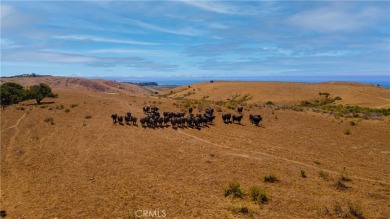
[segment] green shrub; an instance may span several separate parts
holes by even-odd
[[[268,101],[264,104],[269,105],[275,105],[272,101]]]
[[[280,180],[273,174],[269,174],[269,175],[264,177],[264,182],[273,183],[277,182]]]
[[[346,130],[345,130],[344,134],[347,135],[351,135],[351,133],[349,129],[348,129]]]
[[[269,199],[267,194],[265,190],[257,186],[254,186],[250,188],[250,193],[253,201],[254,201],[260,204],[264,204],[268,202]]]
[[[232,195],[234,197],[243,198],[244,194],[242,190],[240,188],[240,183],[237,181],[231,181],[229,184],[228,188],[225,189],[224,193],[225,197]]]

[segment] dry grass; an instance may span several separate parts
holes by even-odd
[[[389,150],[390,140],[389,117],[382,120],[364,120],[352,127],[347,119],[342,123],[329,116],[308,111],[280,110],[263,107],[250,108],[250,114],[261,114],[264,118],[261,128],[251,125],[246,114],[241,125],[225,125],[221,120],[221,113],[217,111],[214,125],[197,130],[189,128],[167,128],[145,129],[138,126],[121,126],[112,122],[110,115],[116,113],[123,115],[129,111],[138,118],[143,116],[142,105],[156,101],[162,111],[179,111],[171,99],[151,97],[130,93],[114,94],[102,92],[90,92],[83,88],[67,90],[62,85],[53,92],[59,93],[60,98],[46,100],[55,102],[50,105],[54,110],[43,109],[35,105],[34,101],[21,103],[27,110],[22,111],[12,107],[1,112],[1,182],[2,196],[1,203],[9,218],[126,218],[133,209],[165,209],[169,218],[221,218],[250,217],[245,212],[256,212],[253,217],[272,218],[321,218],[338,217],[333,209],[329,207],[330,217],[319,210],[332,205],[336,201],[340,202],[341,213],[362,215],[366,218],[379,218],[384,215],[390,215],[388,204],[390,200],[390,177],[389,154],[383,153]],[[371,95],[388,99],[388,90],[357,85],[341,84],[296,85],[287,86],[284,91],[277,83],[275,89],[269,83],[262,89],[261,84],[249,85],[247,91],[240,82],[227,88],[202,86],[199,92],[197,85],[190,85],[197,90],[191,96],[226,101],[225,96],[236,89],[239,94],[249,93],[254,97],[247,102],[263,103],[269,99],[280,105],[290,101],[308,99],[311,93],[325,92],[342,97],[342,101],[373,106],[386,105],[386,101]],[[253,202],[248,195],[243,198],[225,198],[222,191],[233,178],[239,181],[242,188],[249,189],[251,185],[258,185],[272,195],[271,200],[264,206]],[[338,181],[327,180],[317,177],[319,167],[336,179],[340,174],[340,167],[348,167],[350,182],[341,181],[352,188],[344,191],[336,190],[333,184]],[[271,172],[276,173],[281,183],[265,183],[261,177]],[[62,105],[68,107],[75,102],[80,104],[69,113],[54,109]],[[302,168],[309,177],[303,181],[298,174]],[[53,126],[43,121],[49,117],[56,119]],[[228,210],[229,206],[247,207],[236,211]],[[347,137],[343,132],[348,128],[354,132]],[[85,115],[93,115],[93,119],[86,120]],[[381,196],[367,195],[369,191]],[[224,113],[234,111],[223,108]],[[364,91],[368,95],[356,95]],[[23,147],[23,153],[15,149]],[[360,205],[348,205],[349,201]]]

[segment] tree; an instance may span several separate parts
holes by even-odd
[[[17,103],[26,99],[26,91],[24,90],[22,85],[12,82],[7,82],[1,85],[0,84],[1,94],[1,105],[4,110],[5,108],[5,107],[12,104]]]
[[[29,88],[28,93],[29,99],[35,99],[39,105],[41,102],[45,97],[51,97],[55,98],[58,97],[58,94],[56,94],[52,93],[52,91],[49,85],[42,83],[38,84],[40,85],[34,85]]]

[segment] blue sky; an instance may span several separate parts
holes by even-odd
[[[361,76],[380,75],[385,76],[390,74],[390,1],[193,1],[181,0],[179,1],[1,1],[1,75],[6,76],[33,72],[43,74],[89,77],[138,77],[151,78],[164,77],[169,78],[214,77],[282,77],[286,76],[313,77],[324,75],[331,76]]]

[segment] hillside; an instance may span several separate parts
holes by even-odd
[[[172,98],[183,97],[191,99],[200,99],[204,97],[213,101],[231,99],[235,96],[241,97],[246,96],[250,97],[246,103],[252,103],[263,104],[269,100],[279,105],[288,104],[297,104],[304,100],[310,100],[319,98],[318,94],[327,92],[334,97],[338,96],[343,99],[338,104],[355,105],[369,107],[390,108],[390,89],[365,84],[340,82],[318,83],[304,83],[282,82],[230,82],[218,81],[213,83],[202,83],[194,84],[189,87],[185,86],[178,87],[170,91],[165,92],[165,95]]]
[[[1,78],[0,81],[1,83],[8,82],[15,82],[27,87],[35,84],[42,83],[46,83],[54,89],[59,90],[82,90],[100,92],[114,93],[119,92],[128,93],[134,95],[145,95],[148,93],[143,89],[136,85],[105,80],[97,79],[93,80],[81,78],[60,77],[54,76],[50,76],[46,77],[23,77],[5,78]]]
[[[360,84],[340,83],[311,84],[291,83],[265,83],[223,82],[195,84],[167,91],[168,98],[147,95],[137,86],[130,85],[125,88],[135,92],[125,92],[112,82],[82,79],[48,78],[41,82],[49,83],[60,96],[55,99],[45,99],[47,104],[38,105],[32,100],[8,107],[1,112],[1,208],[7,212],[7,218],[131,218],[137,210],[164,211],[167,218],[338,218],[346,216],[353,219],[351,208],[366,218],[388,218],[390,214],[390,116],[373,119],[338,117],[309,110],[299,111],[264,107],[244,108],[244,117],[241,124],[224,124],[221,118],[222,113],[238,113],[224,107],[216,115],[215,123],[196,129],[185,127],[175,129],[171,126],[150,128],[139,125],[124,125],[114,124],[110,117],[114,112],[124,116],[127,111],[139,118],[145,116],[141,107],[155,104],[162,111],[182,112],[181,100],[173,100],[195,89],[195,93],[185,98],[202,98],[206,96],[213,100],[224,100],[237,93],[252,95],[248,103],[264,102],[270,100],[278,104],[299,103],[303,99],[318,98],[318,91],[341,97],[344,104],[379,107],[389,104],[389,90]],[[246,195],[241,198],[225,197],[224,192],[231,181],[238,181]],[[253,186],[259,186],[265,190],[269,200],[265,205],[252,201],[249,189]],[[260,126],[252,125],[248,119],[249,114],[261,114],[264,118]],[[273,183],[265,182],[264,176],[275,175],[279,181]],[[25,79],[17,81],[26,86],[37,82]],[[94,89],[82,84],[92,84],[105,87]],[[115,96],[110,92],[122,91]],[[202,113],[195,108],[194,113]]]

